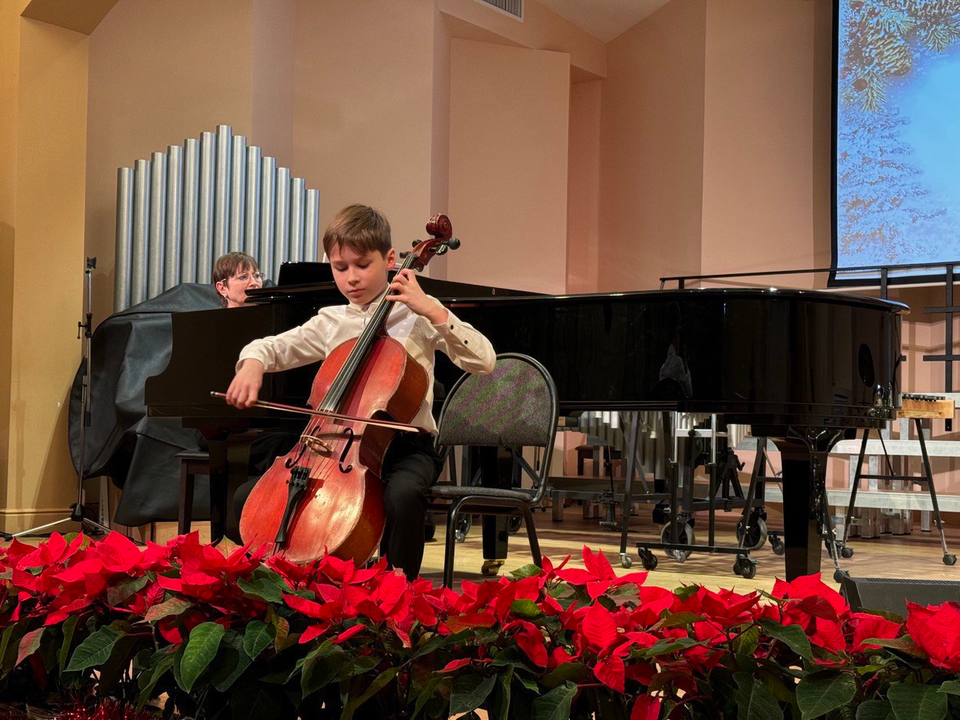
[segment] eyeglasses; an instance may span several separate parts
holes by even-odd
[[[254,280],[262,282],[264,278],[264,274],[257,272],[252,274],[246,273],[242,273],[234,276],[230,279],[234,279],[241,283],[246,282],[252,277]]]

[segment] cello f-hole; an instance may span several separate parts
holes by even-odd
[[[348,439],[341,454],[339,461],[339,468],[341,472],[346,473],[350,472],[352,469],[352,464],[345,467],[344,462],[346,459],[349,451],[355,439],[355,435],[351,427],[346,427],[343,431],[344,436]]]

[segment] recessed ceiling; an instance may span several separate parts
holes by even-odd
[[[670,0],[538,0],[544,5],[577,25],[604,42],[608,42],[666,4]]]

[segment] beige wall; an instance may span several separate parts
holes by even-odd
[[[433,96],[431,142],[431,168],[430,206],[432,212],[444,214],[449,213],[450,114],[450,31],[445,18],[439,11],[434,11],[432,80]],[[447,278],[447,258],[442,256],[433,259],[426,272],[433,278]],[[455,233],[458,227],[454,226]]]
[[[703,172],[702,269],[711,273],[814,267],[814,203],[829,205],[829,194],[814,198],[814,3],[797,0],[773,3],[762,0],[727,0],[721,3],[707,3]],[[829,93],[825,113],[829,122]]]
[[[602,81],[596,80],[571,85],[568,173],[567,278],[566,293],[594,292],[599,285],[598,273],[600,249],[599,235],[601,98]]]
[[[98,322],[111,313],[113,306],[117,168],[132,167],[135,161],[206,132],[215,130],[218,124],[231,124],[235,133],[247,136],[253,145],[260,141],[252,134],[254,101],[253,0],[172,0],[159,3],[120,0],[90,37],[90,80],[87,142],[86,253],[98,257],[98,271],[94,274],[95,318]],[[260,124],[282,138],[281,121]],[[258,78],[262,86],[270,71],[260,68]],[[266,153],[276,152],[267,146]]]
[[[448,277],[452,280],[513,287],[548,293],[564,293],[566,285],[566,228],[569,83],[569,55],[455,39],[451,42],[450,207],[458,235],[465,241],[462,247],[448,257]]]
[[[305,176],[308,186],[320,188],[320,230],[343,206],[358,202],[372,205],[384,211],[391,223],[395,245],[405,248],[413,239],[424,237],[424,227],[431,213],[431,157],[432,153],[434,10],[429,3],[398,3],[387,0],[360,3],[338,0],[331,2],[298,2],[295,46],[294,147],[296,172]]]
[[[80,357],[80,344],[74,336],[82,313],[83,239],[88,45],[87,36],[34,20],[23,19],[19,21],[19,44],[16,131],[16,156],[14,221],[12,248],[3,252],[12,256],[8,280],[12,285],[9,331],[10,371],[8,425],[2,515],[4,530],[19,529],[64,515],[75,494],[75,477],[66,446],[67,398]]]
[[[252,68],[250,140],[276,159],[278,166],[292,168],[294,177],[299,177],[293,143],[295,55],[292,39],[295,35],[297,0],[253,0],[250,55]]]
[[[27,0],[0,3],[0,267],[8,268],[6,282],[0,283],[0,487],[7,487],[9,457],[11,364],[13,321],[14,257],[16,218],[17,153],[19,102],[20,13],[27,4]]]
[[[606,74],[606,44],[535,0],[525,0],[524,5],[524,17],[522,22],[508,15],[497,11],[474,0],[435,0],[438,8],[446,17],[454,37],[501,44],[513,44],[531,49],[548,50],[568,53],[574,72],[583,74],[583,78],[602,77]]]
[[[704,105],[704,43],[707,13],[705,0],[674,0],[608,44],[607,77],[603,85],[600,157],[600,243],[599,290],[641,290],[656,287],[659,275],[699,272],[702,199]]]

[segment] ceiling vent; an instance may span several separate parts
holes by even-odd
[[[523,0],[476,0],[476,1],[493,8],[520,20],[523,20]]]

